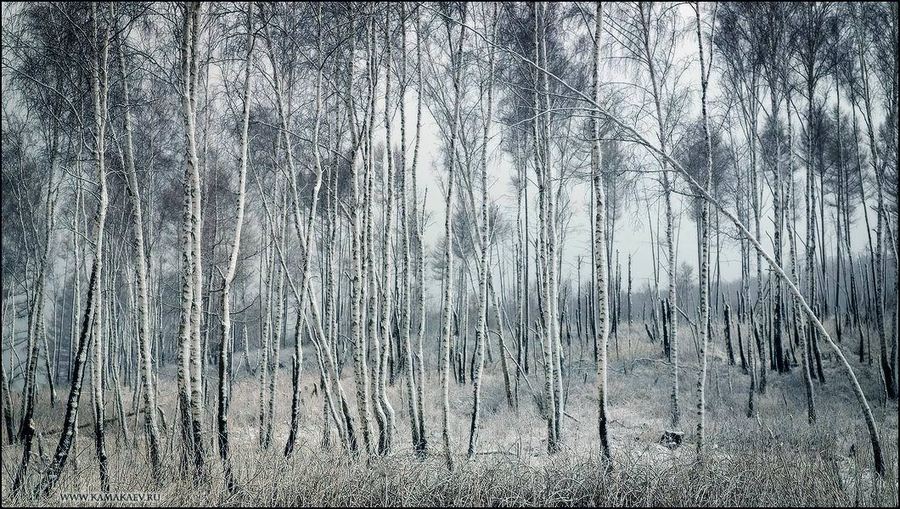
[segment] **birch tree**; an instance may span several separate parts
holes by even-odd
[[[488,51],[488,65],[486,89],[486,109],[481,147],[481,217],[479,237],[480,255],[479,295],[478,308],[479,312],[476,333],[476,369],[473,375],[473,407],[467,456],[471,460],[475,455],[478,441],[481,382],[481,378],[484,365],[484,355],[485,345],[488,341],[487,330],[488,295],[487,287],[489,270],[488,263],[488,228],[487,145],[493,107],[494,49],[492,45]],[[496,39],[498,16],[497,4],[493,3],[490,19],[490,36],[492,41]],[[504,370],[504,375],[508,390],[508,379]],[[507,353],[500,352],[504,359]]]
[[[528,57],[507,47],[498,46],[501,50],[526,64],[560,84],[563,88],[597,110],[602,116],[646,147],[663,158],[677,171],[702,199],[707,201],[732,223],[742,237],[747,240],[775,274],[785,282],[789,290],[798,301],[803,312],[818,332],[832,349],[840,362],[841,367],[848,379],[861,411],[868,431],[873,454],[876,473],[884,476],[884,459],[877,425],[867,399],[852,368],[838,345],[833,341],[821,322],[806,300],[797,286],[764,248],[760,242],[738,218],[718,201],[669,153],[651,142],[634,128],[618,117],[612,114],[603,106],[565,80]],[[460,26],[472,32],[483,40],[487,40],[486,36],[463,22],[458,22]]]
[[[356,128],[351,128],[353,151],[350,176],[351,184],[351,257],[352,291],[351,300],[351,336],[354,346],[354,376],[356,383],[357,410],[359,415],[363,438],[367,453],[371,454],[372,450],[371,428],[370,424],[371,408],[369,390],[369,377],[367,373],[366,350],[362,328],[363,289],[362,284],[362,240],[360,209],[363,202],[360,190],[357,156],[358,152],[359,134]],[[355,35],[351,38],[350,55],[348,66],[348,90],[347,94],[348,110],[353,111],[353,77],[355,43]],[[355,24],[351,10],[350,33],[354,34]]]
[[[646,2],[638,2],[627,11],[622,25],[612,25],[631,57],[637,61],[641,67],[645,67],[650,79],[650,89],[654,106],[656,126],[655,141],[662,151],[666,151],[671,144],[673,117],[678,114],[677,83],[669,83],[667,79],[677,72],[671,49],[677,43],[680,30],[677,19],[672,11]],[[675,187],[675,173],[668,170],[669,162],[664,158],[660,158],[662,185],[665,202],[665,228],[666,234],[668,287],[667,306],[671,314],[667,317],[668,327],[668,341],[672,370],[672,380],[670,424],[676,431],[681,425],[681,414],[678,396],[679,390],[678,372],[679,368],[678,346],[677,291],[677,267],[675,216],[672,199]]]
[[[607,348],[609,329],[608,285],[606,255],[606,216],[605,195],[601,170],[602,162],[600,117],[597,111],[591,118],[592,145],[591,150],[594,209],[593,239],[594,259],[594,299],[596,310],[597,336],[596,340],[597,348],[598,428],[602,454],[607,461],[611,461],[611,453],[608,436],[607,379]],[[595,24],[593,36],[592,99],[595,103],[600,104],[600,74],[601,40],[603,24],[603,3],[598,1],[595,7]]]
[[[38,340],[43,337],[46,356],[48,360],[48,382],[50,386],[51,406],[55,401],[55,390],[52,376],[49,370],[49,352],[46,345],[46,335],[44,331],[46,282],[52,261],[51,257],[59,189],[57,174],[61,113],[59,103],[67,100],[65,96],[57,97],[50,94],[42,94],[42,99],[37,105],[46,116],[46,147],[48,180],[46,184],[46,192],[40,195],[44,202],[42,213],[45,218],[42,231],[38,232],[33,216],[30,221],[31,231],[40,256],[36,261],[37,266],[34,276],[34,287],[33,295],[28,296],[27,335],[27,352],[22,394],[22,413],[18,434],[14,435],[11,430],[12,414],[10,405],[4,416],[9,423],[9,441],[18,439],[23,445],[23,456],[13,481],[13,493],[19,493],[22,488],[30,463],[36,427],[34,420],[35,401],[37,390],[36,374],[40,351]],[[56,86],[60,85],[60,76],[54,67],[48,73]],[[19,140],[17,147],[21,156],[23,140]],[[9,398],[9,387],[4,385],[5,397]],[[13,322],[17,319],[13,308]],[[28,268],[26,264],[25,272],[27,279]],[[13,324],[13,342],[15,336]]]
[[[705,435],[705,389],[707,366],[707,352],[710,316],[709,293],[709,229],[710,225],[709,216],[709,201],[703,200],[701,204],[700,220],[698,226],[700,233],[700,255],[699,285],[700,317],[699,321],[700,367],[697,386],[698,400],[697,404],[699,421],[697,425],[697,456],[702,459]],[[694,6],[696,17],[696,29],[700,69],[701,97],[701,109],[706,159],[706,168],[703,185],[704,192],[711,193],[712,173],[712,150],[707,105],[708,74],[705,60],[701,19],[700,5],[697,1]]]
[[[89,346],[94,345],[92,374],[94,415],[97,420],[95,426],[95,442],[100,468],[101,488],[106,492],[109,488],[103,423],[102,374],[102,302],[100,288],[103,271],[103,242],[108,202],[104,148],[108,83],[106,74],[109,43],[109,27],[105,24],[101,35],[101,22],[97,3],[91,3],[92,40],[92,73],[91,77],[94,131],[95,135],[93,155],[98,189],[98,204],[94,219],[94,258],[89,279],[87,299],[79,338],[72,382],[67,403],[63,428],[53,459],[33,494],[46,496],[55,485],[67,461],[76,431],[77,415]],[[21,486],[21,480],[15,485]]]
[[[399,75],[399,89],[400,141],[397,174],[399,196],[397,200],[399,217],[400,265],[398,272],[401,276],[400,330],[408,368],[406,375],[407,381],[407,393],[412,443],[419,454],[423,438],[420,434],[422,402],[417,393],[424,381],[417,371],[422,362],[421,354],[416,351],[416,363],[413,362],[414,350],[411,342],[412,302],[412,280],[410,256],[410,244],[411,230],[415,230],[416,220],[415,204],[418,199],[413,192],[412,208],[409,207],[409,196],[407,188],[406,133],[405,103],[407,84],[407,51],[406,4],[402,1],[399,5],[401,41]],[[386,21],[386,43],[389,56],[391,47],[390,16]],[[388,338],[389,324],[387,318],[389,314],[386,310],[383,315],[382,330],[383,337]],[[390,124],[387,101],[385,107],[385,119],[386,129]],[[389,88],[390,65],[391,61],[388,57],[388,71],[385,78]],[[387,162],[390,171],[391,160],[390,155]],[[390,99],[390,94],[386,91],[386,98]],[[385,264],[389,258],[385,253]],[[391,143],[386,139],[388,147]]]
[[[444,244],[443,264],[444,270],[444,279],[442,301],[442,323],[440,363],[442,391],[442,431],[445,461],[448,469],[452,471],[454,466],[451,448],[449,421],[449,391],[451,322],[452,318],[451,311],[453,276],[453,197],[457,133],[460,114],[460,77],[462,64],[463,46],[465,38],[465,6],[460,11],[459,34],[454,45],[454,25],[449,8],[442,4],[444,23],[449,51],[453,92],[453,110],[450,126],[450,138],[447,150],[447,177],[445,193]]]
[[[221,305],[221,329],[219,345],[219,385],[217,425],[219,455],[222,462],[226,487],[230,493],[235,490],[235,481],[231,462],[228,423],[228,413],[230,402],[229,368],[231,363],[228,346],[231,336],[231,286],[236,272],[244,220],[249,133],[251,72],[253,51],[255,43],[255,34],[252,23],[252,7],[249,3],[246,7],[246,49],[242,101],[240,148],[238,180],[237,209],[234,232],[229,252],[226,273],[222,276]]]
[[[119,26],[115,30],[117,41],[117,62],[122,81],[122,93],[124,101],[125,164],[127,187],[131,198],[132,210],[132,229],[134,237],[134,265],[136,270],[138,293],[138,339],[140,347],[141,380],[144,400],[144,425],[147,436],[148,450],[154,477],[158,483],[162,474],[161,470],[159,436],[156,412],[156,393],[152,365],[152,353],[150,319],[149,285],[147,269],[146,250],[144,238],[144,223],[141,194],[137,179],[133,145],[132,118],[129,100],[130,92],[126,69],[124,43]]]

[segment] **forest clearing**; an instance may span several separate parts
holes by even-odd
[[[2,362],[0,434],[2,506],[157,506],[898,506],[898,477],[898,6],[888,2],[7,2],[2,10]]]

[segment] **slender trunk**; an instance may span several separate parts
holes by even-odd
[[[393,409],[386,395],[387,368],[390,350],[390,339],[392,335],[392,285],[394,281],[394,269],[391,257],[391,238],[393,231],[395,192],[395,180],[391,133],[390,109],[392,46],[390,23],[390,8],[385,13],[385,35],[386,57],[385,82],[385,142],[386,162],[384,166],[383,187],[386,191],[384,221],[382,239],[382,278],[380,295],[382,302],[380,320],[381,350],[375,353],[380,356],[375,383],[380,405],[384,413],[385,420],[383,434],[383,442],[380,448],[382,454],[389,454],[392,448],[394,422],[395,418]],[[410,382],[408,396],[413,443],[418,442],[415,432],[417,428],[417,420],[413,408],[415,404],[414,391]],[[412,356],[408,333],[403,337],[407,368],[407,380],[413,382]],[[375,275],[373,269],[370,276],[374,283]],[[374,261],[374,257],[369,257],[370,267]],[[401,190],[400,202],[405,199]],[[371,318],[374,324],[374,312]],[[373,338],[377,338],[377,334],[372,334]],[[378,71],[373,68],[373,75]]]
[[[138,327],[139,355],[144,411],[144,425],[147,438],[153,476],[156,482],[160,483],[162,473],[160,460],[158,428],[156,418],[156,400],[153,380],[150,317],[149,286],[147,270],[148,265],[145,254],[143,211],[141,205],[141,194],[137,179],[133,148],[132,121],[129,99],[129,85],[126,72],[123,42],[117,30],[117,58],[119,70],[122,77],[122,88],[124,103],[125,163],[127,181],[132,207],[132,229],[134,236],[134,263],[137,275],[138,302]]]
[[[102,369],[102,338],[100,334],[102,321],[100,291],[103,260],[103,240],[108,203],[104,154],[105,123],[108,83],[106,74],[109,36],[109,29],[105,26],[101,42],[97,3],[91,3],[91,14],[96,52],[93,61],[92,88],[93,92],[95,141],[94,154],[99,190],[99,204],[96,212],[94,237],[95,255],[89,281],[87,300],[78,346],[73,378],[68,399],[62,432],[52,461],[34,491],[35,495],[46,496],[54,486],[68,458],[77,428],[77,414],[90,342],[94,342],[94,373]],[[105,491],[109,489],[102,416],[102,380],[92,377],[94,384],[94,415],[102,417],[95,423],[95,441],[100,467],[101,488]],[[14,491],[21,487],[23,479],[17,474]],[[26,462],[20,470],[22,476],[27,466]],[[23,454],[30,456],[30,450],[26,449]]]
[[[770,94],[772,131],[774,135],[775,150],[773,171],[774,177],[773,193],[774,215],[773,249],[776,263],[783,266],[782,255],[782,234],[784,222],[784,200],[782,196],[782,178],[780,166],[781,152],[781,146],[778,129],[778,120],[779,108],[776,83],[770,82]],[[776,368],[778,372],[787,372],[787,367],[783,357],[782,334],[783,298],[782,284],[780,280],[776,279],[772,290],[774,294],[773,354]]]
[[[710,315],[709,292],[709,246],[710,242],[709,231],[709,201],[703,200],[701,204],[699,227],[701,237],[700,242],[699,299],[700,315],[698,324],[700,339],[700,367],[697,385],[698,402],[697,447],[697,456],[702,460],[704,456],[705,426],[705,391],[707,367],[707,358],[706,351],[708,344]],[[707,95],[708,77],[702,39],[700,4],[696,2],[694,7],[696,15],[698,48],[700,68],[701,88],[701,107],[706,155],[705,181],[702,186],[706,193],[711,192],[712,174],[712,152],[707,105]]]
[[[32,222],[32,229],[35,239],[41,241],[41,255],[37,262],[37,269],[34,276],[34,294],[27,303],[28,309],[27,352],[22,401],[22,417],[17,438],[23,442],[23,456],[13,482],[13,493],[19,493],[22,488],[29,465],[33,440],[36,430],[33,418],[37,385],[36,378],[40,353],[39,339],[43,341],[50,394],[51,406],[55,406],[56,392],[50,366],[50,357],[45,330],[45,313],[44,308],[47,270],[52,267],[51,253],[58,195],[58,187],[55,170],[59,135],[55,127],[51,127],[52,131],[48,159],[48,178],[45,205],[45,225],[41,236]],[[12,352],[16,353],[15,342],[16,303],[13,299],[12,312]],[[95,104],[95,108],[105,108],[105,88],[103,88],[103,104]],[[11,405],[10,412],[6,413],[6,418],[12,420]],[[7,386],[6,397],[10,397]],[[9,435],[11,441],[16,437]],[[103,63],[105,67],[105,53]]]
[[[262,317],[262,326],[259,344],[258,356],[259,374],[259,406],[258,410],[259,434],[259,444],[261,448],[264,442],[264,430],[266,426],[266,404],[267,398],[265,389],[269,374],[270,364],[269,360],[271,339],[272,335],[270,330],[272,325],[271,314],[272,296],[273,292],[275,264],[273,249],[270,242],[263,252],[261,274],[264,274],[264,280],[260,285]],[[274,237],[274,221],[268,217],[268,223],[264,231],[266,237]]]
[[[268,366],[269,377],[266,391],[265,426],[262,431],[263,438],[262,447],[267,450],[271,445],[274,428],[275,404],[275,391],[280,365],[280,356],[281,344],[284,334],[285,299],[284,290],[284,283],[287,270],[283,265],[276,268],[277,288],[274,292],[274,299],[275,315],[272,327],[271,349],[268,355],[269,367]],[[273,240],[279,253],[285,246],[285,232],[288,219],[287,194],[286,192],[282,205],[283,214],[278,224],[279,233]]]
[[[488,56],[488,71],[486,87],[486,110],[482,135],[481,154],[481,215],[479,239],[480,257],[478,320],[476,335],[475,369],[473,373],[473,410],[471,420],[467,458],[471,460],[475,455],[478,441],[481,387],[482,383],[481,379],[484,366],[484,355],[485,345],[488,341],[487,330],[488,294],[487,287],[489,270],[488,263],[489,240],[488,235],[488,224],[487,151],[488,138],[491,122],[493,94],[494,60],[494,50],[492,45]],[[497,4],[494,2],[491,20],[491,40],[495,40],[498,17],[497,12]],[[505,360],[505,353],[501,351],[501,356]],[[508,382],[506,386],[508,391]]]
[[[860,66],[865,118],[871,156],[871,163],[876,179],[877,201],[876,242],[874,253],[874,267],[879,274],[883,274],[884,228],[884,219],[888,214],[886,209],[883,188],[883,174],[880,164],[879,151],[871,109],[871,99],[868,83],[868,75],[867,64],[864,53],[860,24],[856,11],[859,7],[854,7],[856,47]],[[883,380],[888,397],[893,400],[897,398],[897,387],[892,364],[888,356],[885,316],[884,285],[883,278],[877,276],[873,269],[873,278],[875,317],[875,327],[878,334],[879,344],[880,363]]]
[[[418,452],[422,439],[419,435],[421,403],[417,396],[416,366],[422,362],[419,355],[413,363],[413,349],[411,341],[411,316],[412,294],[410,264],[410,228],[415,226],[415,207],[411,221],[408,210],[409,197],[407,191],[405,99],[407,83],[406,79],[407,67],[406,3],[400,2],[401,55],[399,77],[400,146],[398,176],[399,197],[397,201],[399,210],[400,244],[401,265],[399,271],[402,275],[401,288],[402,302],[400,306],[400,333],[406,354],[407,372],[407,392],[412,442],[413,447]],[[389,31],[386,35],[386,42],[390,52],[391,36]],[[387,338],[386,322],[382,324],[382,335]],[[390,71],[388,68],[387,79],[389,84]],[[387,184],[393,188],[393,180]],[[385,253],[385,265],[389,256]],[[388,317],[388,312],[384,311],[384,316]],[[386,126],[390,119],[386,118]],[[389,156],[388,164],[392,162]],[[385,275],[385,282],[389,280]],[[413,204],[416,199],[413,195]]]
[[[602,167],[601,136],[599,114],[591,117],[592,138],[592,176],[594,191],[594,209],[595,213],[593,228],[594,233],[593,246],[595,255],[594,264],[594,298],[597,308],[597,333],[596,342],[598,350],[597,375],[598,405],[598,427],[602,453],[606,461],[612,460],[608,437],[607,382],[607,347],[609,328],[608,318],[609,308],[607,296],[608,290],[606,252],[606,232],[605,199],[603,185]],[[602,32],[602,4],[599,0],[596,4],[595,25],[593,41],[593,53],[592,94],[594,102],[600,104],[600,40]]]
[[[190,47],[184,55],[185,61],[182,65],[185,72],[183,103],[187,147],[186,152],[187,165],[190,174],[189,183],[191,187],[190,238],[191,263],[190,268],[190,278],[193,289],[190,310],[190,418],[193,443],[195,478],[199,480],[206,480],[205,453],[203,434],[204,403],[203,396],[203,361],[202,340],[200,332],[203,295],[202,280],[201,219],[201,179],[196,137],[196,101],[198,82],[198,51],[200,26],[199,19],[201,6],[199,2],[186,2],[186,38]]]
[[[544,400],[548,431],[547,449],[550,454],[558,451],[558,441],[556,417],[557,413],[554,352],[552,347],[555,343],[553,331],[555,321],[552,314],[552,293],[550,272],[553,264],[550,254],[551,218],[549,199],[551,192],[547,175],[549,166],[548,156],[545,150],[549,147],[541,140],[549,134],[544,132],[544,124],[541,111],[543,107],[540,88],[543,84],[540,73],[535,73],[534,114],[534,136],[535,168],[538,176],[539,228],[538,254],[540,259],[539,265],[540,269],[539,273],[541,324],[541,338],[544,366]],[[540,7],[536,2],[533,6],[535,57],[536,61],[542,61],[542,32],[540,26]]]
[[[668,341],[672,371],[671,411],[670,424],[673,428],[679,428],[681,419],[678,395],[678,355],[677,332],[677,314],[673,311],[677,309],[676,270],[676,257],[674,216],[672,200],[673,183],[666,167],[668,163],[663,158],[662,165],[662,179],[665,198],[666,222],[666,240],[668,255],[668,305],[671,311],[670,319],[668,325]],[[661,96],[654,56],[650,48],[650,12],[645,12],[649,7],[642,2],[638,2],[642,26],[642,41],[644,54],[650,75],[658,129],[658,137],[660,149],[665,152],[668,139],[662,113]]]
[[[787,223],[787,231],[789,240],[790,276],[799,286],[799,279],[797,271],[796,240],[795,226],[797,213],[794,204],[794,188],[793,137],[791,107],[791,91],[788,87],[786,92],[787,104],[787,122],[789,179],[787,201],[791,206],[791,219]],[[794,322],[801,342],[800,346],[801,356],[801,368],[807,401],[807,417],[810,424],[816,421],[814,394],[808,351],[808,338],[805,328],[805,322],[802,318],[799,304],[796,297],[792,299],[793,305]]]
[[[221,332],[219,344],[219,370],[218,437],[219,456],[223,464],[225,484],[229,493],[233,493],[236,487],[231,463],[228,424],[228,413],[230,402],[230,382],[229,377],[231,362],[227,346],[231,336],[231,309],[230,288],[236,273],[244,216],[249,137],[250,92],[252,57],[255,40],[252,24],[252,5],[247,4],[247,49],[245,60],[239,170],[238,203],[234,233],[231,244],[226,272],[222,279],[221,310]],[[246,346],[246,334],[244,340]]]
[[[460,80],[462,48],[464,42],[465,28],[463,19],[460,23],[460,33],[454,48],[453,33],[450,20],[444,21],[451,53],[451,62],[452,84],[454,92],[453,99],[453,110],[450,128],[451,132],[448,148],[448,162],[445,204],[445,230],[443,264],[445,272],[442,305],[443,312],[441,358],[442,410],[442,419],[444,450],[445,459],[448,469],[452,471],[454,466],[451,450],[449,422],[449,396],[451,311],[453,275],[453,237],[452,233],[453,195],[456,159],[457,124],[460,114]]]
[[[417,404],[419,410],[418,419],[418,432],[419,442],[415,447],[418,456],[423,459],[427,453],[427,439],[424,421],[425,364],[423,352],[423,344],[425,332],[425,318],[424,269],[425,259],[422,238],[424,230],[425,217],[424,202],[420,219],[417,212],[417,166],[421,135],[421,118],[423,87],[421,65],[421,56],[422,44],[419,7],[416,7],[415,20],[417,61],[416,65],[417,83],[416,130],[415,143],[411,168],[412,223],[415,234],[416,256],[417,260],[416,275],[418,292],[419,316],[419,327],[417,337],[416,361],[418,369]]]
[[[352,230],[351,247],[351,276],[352,280],[351,311],[351,336],[354,346],[354,376],[356,383],[357,410],[360,418],[364,443],[368,454],[372,453],[371,420],[371,402],[369,392],[369,382],[366,364],[366,347],[362,327],[363,284],[362,277],[362,261],[361,257],[362,241],[360,209],[363,203],[359,187],[359,176],[357,160],[358,149],[354,148],[350,172],[351,190],[351,226]],[[352,97],[353,58],[355,51],[355,40],[351,41],[348,83],[349,90],[348,99],[352,112]],[[359,137],[354,126],[352,130],[354,147],[358,145]],[[351,33],[355,32],[351,13]],[[371,24],[367,24],[367,32],[372,30]],[[353,119],[349,121],[353,126]]]

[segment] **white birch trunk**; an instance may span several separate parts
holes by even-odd
[[[134,262],[137,278],[138,297],[137,301],[138,315],[138,325],[139,357],[141,376],[141,386],[143,395],[144,423],[153,474],[156,483],[161,481],[161,472],[158,429],[156,417],[156,397],[153,381],[150,318],[149,286],[143,229],[144,225],[140,191],[137,180],[133,148],[132,119],[129,99],[130,93],[125,64],[123,41],[117,30],[117,59],[120,73],[122,77],[122,88],[124,103],[125,157],[126,181],[132,204],[132,229],[134,237]]]
[[[487,146],[492,114],[494,61],[494,50],[492,45],[489,50],[488,64],[486,107],[482,137],[481,152],[481,216],[479,237],[478,241],[480,252],[478,319],[476,334],[475,370],[473,374],[473,408],[471,420],[467,457],[471,460],[475,455],[478,441],[480,404],[481,378],[484,365],[484,355],[485,345],[488,341],[487,330],[488,295],[487,287],[490,268],[488,266],[488,216],[487,161]],[[496,39],[497,17],[497,4],[494,2],[490,26],[492,41]],[[504,359],[506,354],[501,352]]]
[[[599,114],[591,117],[592,141],[592,178],[594,190],[594,207],[595,214],[593,227],[594,235],[594,285],[596,309],[597,331],[596,341],[598,354],[597,371],[598,411],[598,428],[602,454],[607,461],[612,460],[608,437],[607,380],[607,350],[609,327],[608,285],[606,255],[606,238],[605,195],[602,172],[602,156],[600,138],[600,123]],[[602,2],[597,1],[595,11],[595,27],[593,41],[593,57],[592,92],[594,101],[600,104],[600,40],[602,33],[602,19],[603,15]]]

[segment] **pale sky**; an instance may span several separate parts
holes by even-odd
[[[427,106],[422,108],[422,137],[418,172],[420,195],[427,188],[426,210],[432,215],[424,236],[427,249],[443,238],[444,201],[439,183],[446,171],[439,157],[443,142],[436,123]],[[642,199],[637,203],[630,203],[617,222],[613,252],[619,249],[623,272],[626,268],[628,254],[632,255],[634,286],[639,290],[652,280],[652,262],[647,202]],[[579,182],[568,186],[572,216],[562,250],[563,278],[574,277],[578,256],[584,257],[582,279],[589,277],[590,241],[590,190],[588,184]],[[506,218],[514,223],[516,212],[515,195],[510,186],[510,178],[515,172],[510,157],[499,149],[502,126],[497,121],[497,103],[503,87],[498,84],[495,88],[494,120],[489,147],[489,198],[499,204]],[[673,203],[677,216],[678,261],[697,267],[696,228],[687,213],[681,214],[690,204],[687,198],[675,195]],[[690,121],[699,116],[699,68],[695,34],[689,33],[676,48],[675,59],[691,59],[682,81],[694,91],[688,114]],[[643,79],[643,73],[624,69],[613,53],[606,55],[601,80],[623,84]],[[740,257],[737,243],[724,237],[721,255],[722,281],[740,278]],[[407,92],[406,101],[408,161],[411,157],[415,122],[416,90],[412,85]],[[771,251],[771,194],[763,183],[763,245]],[[855,213],[856,227],[852,229],[852,240],[855,251],[864,249],[866,238],[860,207]],[[659,187],[655,175],[640,176],[641,195],[659,196]],[[650,204],[649,215],[664,224],[663,200],[657,199]],[[828,256],[832,257],[834,233],[831,217],[827,217],[825,246],[829,249]],[[655,139],[648,114],[636,128],[651,139]],[[718,73],[712,72],[710,84],[710,103],[718,99]],[[805,231],[802,210],[798,218],[797,231],[801,253]],[[633,150],[646,161],[651,161],[644,147],[625,144],[625,151]],[[801,160],[795,158],[798,193],[803,191]],[[639,103],[641,92],[635,89],[633,95],[626,93],[625,103]],[[537,192],[532,182],[529,191],[533,211]],[[689,6],[682,5],[682,15],[693,19],[693,12]],[[536,212],[530,216],[532,236],[536,234]],[[412,48],[416,41],[409,25],[408,43]],[[383,140],[383,131],[376,131],[376,140]],[[736,143],[743,143],[739,132],[735,132]],[[795,129],[799,135],[799,119],[795,118]],[[3,17],[10,13],[3,3]],[[662,272],[660,284],[665,283],[666,275]],[[215,76],[219,71],[213,66],[210,72]],[[866,141],[862,140],[864,152],[868,150]],[[395,146],[400,138],[395,131]],[[469,33],[469,45],[475,39]],[[259,55],[258,63],[267,60]],[[826,209],[826,216],[834,212]]]
[[[619,250],[623,273],[626,269],[628,253],[632,255],[634,286],[638,291],[653,280],[653,263],[646,201],[642,199],[637,203],[631,203],[622,213],[616,226],[615,241],[612,252]],[[423,130],[419,172],[420,190],[428,188],[427,209],[433,215],[425,234],[425,242],[430,246],[443,237],[444,204],[438,180],[446,171],[443,166],[438,166],[441,141],[436,123],[427,109],[423,107]],[[582,279],[589,278],[590,244],[590,188],[585,182],[569,186],[572,216],[562,253],[563,277],[575,277],[577,257],[583,256]],[[516,215],[515,196],[508,183],[515,173],[510,156],[499,153],[498,125],[495,106],[495,117],[492,129],[491,161],[489,165],[489,199],[498,203],[506,217],[514,222]],[[683,261],[697,269],[696,227],[689,215],[690,199],[676,194],[672,203],[676,214],[676,233],[679,267]],[[694,91],[688,112],[690,121],[700,116],[699,67],[695,32],[691,31],[676,50],[676,59],[691,59],[682,81]],[[723,282],[737,279],[741,276],[739,243],[726,237],[723,230],[721,256],[721,278]],[[766,183],[762,182],[762,245],[772,252],[772,196]],[[794,115],[795,143],[795,191],[802,201],[804,168],[800,159],[800,120]],[[602,78],[611,82],[627,82],[643,76],[617,69],[620,61],[608,59],[604,65]],[[851,229],[851,240],[855,251],[864,250],[866,238],[861,206],[854,213],[855,227]],[[834,256],[834,226],[832,222],[833,208],[826,206],[825,246],[829,260]],[[798,212],[796,231],[801,262],[805,239],[805,217],[801,208]],[[640,185],[651,192],[638,195],[660,196],[659,186],[654,175],[640,176]],[[649,213],[656,223],[658,213],[661,226],[665,224],[664,203],[660,197],[652,202]],[[407,96],[407,125],[414,125],[415,91],[411,88]],[[709,85],[709,103],[719,100],[718,74],[713,71]],[[625,144],[625,151],[634,150],[646,157],[647,148]],[[665,283],[665,249],[660,249],[663,255],[660,285]],[[715,264],[715,232],[711,238],[711,264]],[[681,11],[693,23],[693,10],[685,5]],[[657,138],[640,124],[637,128],[652,141]],[[536,212],[531,215],[531,233],[536,236]],[[529,191],[529,198],[533,201],[537,197],[536,187],[532,184]],[[735,143],[744,143],[743,138],[735,127]],[[747,171],[748,161],[741,161],[742,171]],[[861,140],[863,152],[869,150],[866,141]],[[806,103],[802,98],[795,98],[799,106]],[[760,165],[760,170],[767,174],[772,172]],[[723,229],[728,226],[723,216],[722,223]],[[874,213],[870,211],[870,221],[874,221]],[[783,253],[787,261],[787,243]],[[706,39],[705,52],[710,48]],[[762,111],[761,122],[766,117]]]

